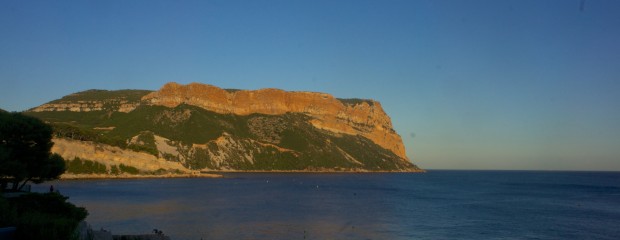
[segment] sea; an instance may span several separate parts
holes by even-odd
[[[464,171],[432,170],[425,173],[244,173],[224,174],[225,178],[133,179],[99,180],[64,180],[37,185],[33,190],[45,192],[51,184],[74,203],[89,210],[87,221],[95,230],[104,229],[116,234],[132,234],[149,233],[157,229],[174,240],[227,239],[469,239],[620,239],[620,172],[503,171]]]

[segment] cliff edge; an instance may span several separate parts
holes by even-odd
[[[390,117],[386,114],[379,102],[365,99],[339,99],[325,93],[305,92],[290,92],[277,89],[243,90],[222,89],[208,84],[193,83],[189,84],[167,83],[159,91],[137,90],[89,90],[68,95],[27,111],[26,114],[40,118],[53,126],[56,145],[54,151],[60,154],[68,161],[69,173],[114,174],[174,174],[219,171],[345,171],[374,172],[378,171],[415,172],[422,171],[408,159],[401,138],[393,128]]]
[[[152,105],[160,105],[172,108],[184,104],[196,106],[211,111],[223,114],[248,115],[257,113],[261,114],[278,115],[289,113],[301,113],[312,117],[311,123],[314,127],[337,133],[341,133],[353,135],[360,135],[369,139],[378,145],[391,151],[403,159],[407,159],[406,152],[401,138],[393,129],[390,118],[384,111],[380,103],[373,100],[363,100],[359,99],[351,100],[334,98],[331,94],[310,92],[289,92],[278,89],[263,89],[250,91],[246,90],[226,90],[207,84],[193,83],[186,85],[181,85],[173,82],[165,84],[159,91],[150,93],[142,97],[142,101]]]

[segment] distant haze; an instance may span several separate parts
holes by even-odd
[[[432,1],[268,1],[108,1],[91,2],[75,1],[3,1],[0,13],[0,108],[11,111],[22,111],[74,92],[90,89],[140,89],[155,90],[167,82],[201,82],[234,89],[280,88],[286,90],[325,92],[340,98],[367,98],[379,101],[392,119],[396,131],[402,136],[409,156],[419,167],[430,169],[620,170],[620,13],[620,1]]]

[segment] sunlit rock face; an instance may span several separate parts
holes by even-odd
[[[68,95],[27,111],[26,114],[40,118],[53,126],[56,145],[53,150],[69,160],[76,159],[88,160],[105,165],[110,175],[114,166],[129,166],[145,173],[183,173],[201,171],[295,171],[418,172],[423,171],[407,159],[401,138],[393,129],[390,117],[386,114],[379,102],[365,99],[338,99],[329,94],[312,92],[289,92],[278,89],[242,90],[222,89],[211,85],[196,83],[184,85],[170,82],[157,91],[141,90],[89,90]]]
[[[242,90],[226,90],[207,84],[193,83],[186,85],[174,83],[168,83],[158,91],[150,93],[142,97],[143,104],[158,105],[169,107],[175,107],[181,104],[186,104],[195,106],[219,113],[226,114],[247,115],[255,113],[274,115],[289,113],[303,113],[313,118],[309,122],[317,128],[336,133],[341,133],[353,135],[360,135],[369,139],[378,145],[393,152],[398,156],[406,160],[406,153],[401,138],[393,129],[390,117],[385,113],[379,102],[372,100],[343,100],[335,98],[331,95],[323,93],[307,92],[289,92],[278,89],[263,89],[250,91]]]

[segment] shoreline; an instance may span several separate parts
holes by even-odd
[[[185,174],[176,174],[154,175],[136,175],[124,174],[118,175],[96,174],[64,174],[60,176],[59,180],[66,180],[89,179],[155,179],[178,178],[223,178],[224,176],[220,174],[212,173],[189,173]]]
[[[201,173],[214,174],[238,173],[308,173],[325,174],[334,173],[357,174],[361,174],[384,173],[415,173],[413,174],[422,173],[426,173],[426,170],[404,171],[393,171],[389,170],[379,171],[369,171],[365,170],[347,171],[325,170],[213,170],[209,171],[201,171]]]
[[[178,178],[225,178],[224,174],[235,173],[293,173],[316,174],[362,174],[385,173],[411,173],[413,174],[426,173],[426,170],[412,171],[367,171],[363,170],[351,171],[321,170],[211,170],[209,171],[202,171],[198,173],[168,174],[158,175],[136,174],[138,175],[126,174],[115,175],[103,174],[64,174],[60,176],[59,180],[69,180],[92,179],[155,179]]]

